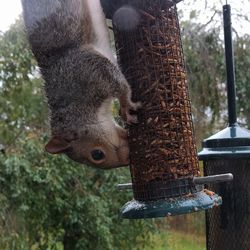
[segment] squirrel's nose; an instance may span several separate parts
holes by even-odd
[[[118,155],[119,161],[124,165],[130,164],[129,163],[129,149],[128,145],[124,145],[120,147],[119,146]]]
[[[125,164],[128,165],[129,165],[130,161],[129,155],[128,157]]]

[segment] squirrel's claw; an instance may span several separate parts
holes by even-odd
[[[128,113],[130,112],[126,113],[126,118],[124,120],[128,125],[129,123],[129,125],[138,123],[137,115],[132,115]]]
[[[141,102],[131,102],[130,109],[131,110],[136,111],[142,107],[142,106]]]
[[[133,124],[138,123],[137,115],[135,114],[131,114],[130,111],[134,111],[134,112],[138,110],[140,107],[141,109],[141,104],[140,102],[136,102],[136,103],[130,101],[127,106],[121,106],[121,111],[120,109],[121,116],[126,123],[130,125]]]

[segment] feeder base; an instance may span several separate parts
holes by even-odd
[[[155,201],[147,201],[149,202],[133,200],[128,202],[123,206],[121,210],[121,214],[122,218],[131,219],[137,219],[150,218],[163,217],[183,214],[200,211],[202,210],[206,210],[215,206],[218,206],[222,204],[222,198],[216,194],[210,195],[207,194],[203,191],[196,193],[191,196],[180,197],[176,198],[171,198]]]

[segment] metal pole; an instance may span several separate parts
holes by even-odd
[[[231,17],[231,6],[227,4],[223,6],[223,10],[224,30],[225,54],[226,58],[226,62],[227,82],[227,90],[228,106],[229,126],[233,126],[237,125],[236,108],[236,101],[235,80],[234,58],[232,42],[232,38]]]
[[[226,174],[213,175],[202,177],[195,177],[193,178],[193,182],[197,185],[202,185],[210,183],[221,182],[225,182],[234,180],[233,179],[233,175],[230,173],[228,173]]]
[[[208,176],[202,177],[193,177],[193,181],[195,185],[202,185],[212,183],[223,182],[232,181],[233,179],[233,175],[231,173],[227,173],[225,174],[221,174]],[[127,190],[132,189],[132,183],[126,183],[124,184],[118,184],[117,186],[118,190]]]

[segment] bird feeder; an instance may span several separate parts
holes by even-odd
[[[237,123],[236,110],[235,87],[234,62],[232,44],[231,19],[231,10],[230,5],[223,6],[225,47],[227,76],[228,104],[229,126],[223,130],[203,141],[203,150],[199,153],[199,157],[204,163],[204,175],[217,174],[222,174],[230,171],[234,176],[234,181],[225,185],[217,184],[210,184],[208,187],[220,193],[223,199],[223,203],[221,207],[213,210],[207,211],[206,214],[207,250],[239,250],[250,250],[249,232],[250,224],[250,135],[250,131],[240,127]]]
[[[199,165],[193,130],[190,99],[188,94],[187,77],[183,55],[179,24],[176,6],[177,1],[163,0],[129,0],[125,1],[109,1],[107,14],[113,17],[113,28],[118,58],[119,63],[126,78],[131,86],[133,94],[133,100],[141,102],[142,106],[138,113],[138,124],[128,126],[130,151],[130,170],[133,184],[121,184],[118,188],[133,188],[134,200],[125,204],[121,211],[122,217],[130,219],[160,217],[186,213],[207,209],[221,204],[221,197],[211,192],[204,192],[202,183],[231,178],[231,175],[208,177],[204,178],[200,177]]]

